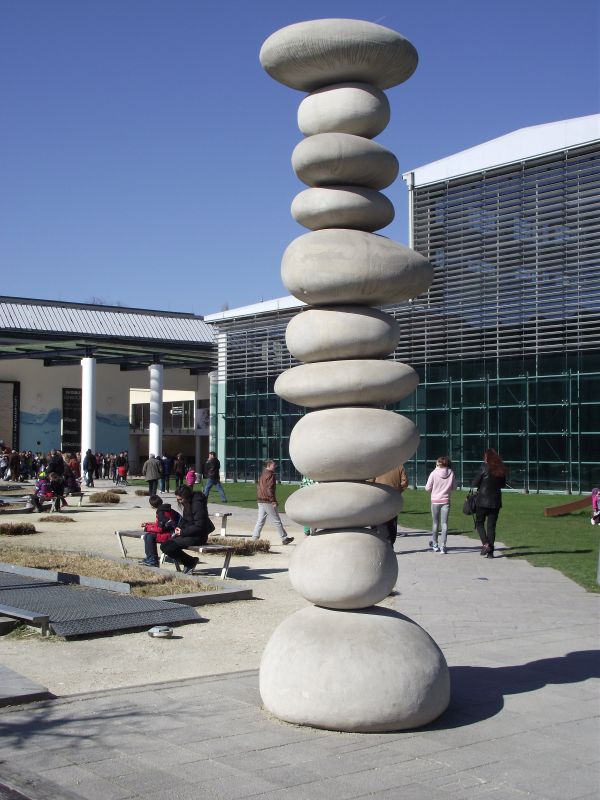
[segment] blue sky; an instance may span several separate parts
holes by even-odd
[[[274,82],[261,69],[257,56],[264,38],[289,23],[322,17],[357,17],[392,27],[411,40],[419,52],[420,64],[410,81],[389,91],[393,120],[377,140],[396,153],[403,172],[519,128],[598,112],[600,93],[598,0],[302,0],[229,0],[0,0],[0,294],[88,302],[95,299],[132,306],[210,313],[286,295],[279,276],[279,261],[288,242],[305,231],[289,215],[293,195],[304,188],[290,168],[290,154],[301,136],[296,123],[296,107],[304,95]],[[396,206],[396,220],[382,233],[401,242],[407,239],[406,186],[400,178],[386,192]]]

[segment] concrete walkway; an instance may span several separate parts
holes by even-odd
[[[261,710],[256,670],[169,682],[169,664],[165,662],[165,683],[106,691],[0,710],[0,782],[34,800],[63,798],[173,800],[233,800],[237,798],[296,800],[339,800],[363,797],[396,800],[441,800],[450,798],[596,800],[600,793],[598,704],[600,680],[600,653],[598,647],[598,595],[589,594],[554,570],[535,568],[499,548],[500,557],[490,560],[479,557],[475,541],[453,535],[448,555],[427,552],[427,532],[398,538],[400,577],[393,606],[426,627],[444,651],[452,672],[452,704],[446,715],[425,730],[393,734],[342,734],[291,726],[271,718]]]

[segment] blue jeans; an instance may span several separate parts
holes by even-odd
[[[212,487],[215,486],[219,492],[223,502],[228,502],[222,485],[220,481],[216,481],[212,478],[208,478],[204,490],[204,495],[208,498],[209,493]]]

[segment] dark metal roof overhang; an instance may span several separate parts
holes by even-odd
[[[197,316],[162,312],[145,312],[138,309],[110,308],[87,305],[27,300],[19,298],[0,298],[0,309],[6,312],[0,319],[0,360],[41,359],[45,366],[61,366],[78,365],[82,357],[94,357],[98,363],[118,365],[121,370],[146,369],[151,364],[160,363],[166,368],[188,369],[195,374],[205,374],[216,369],[217,351],[211,328]],[[114,335],[100,333],[98,329],[88,333],[81,330],[75,330],[73,311],[94,312],[94,320],[109,321]],[[195,334],[201,322],[203,330],[201,342],[194,334],[183,340],[172,337],[159,338],[156,334],[162,328],[185,328],[187,320],[191,331]],[[35,328],[28,325],[29,312],[12,318],[7,313],[17,304],[35,309]],[[131,319],[135,316],[135,326],[145,328],[151,335],[119,335],[120,328],[131,330]],[[57,307],[70,312],[68,320],[65,315],[63,324],[56,325]],[[46,310],[50,325],[45,323]]]

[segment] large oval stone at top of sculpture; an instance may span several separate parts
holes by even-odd
[[[351,186],[311,188],[298,193],[292,202],[291,211],[293,217],[300,224],[312,230],[328,228],[349,228],[373,232],[390,224],[394,218],[394,206],[386,196],[375,190]]]
[[[340,306],[325,308],[309,308],[299,313],[289,321],[286,331],[286,344],[289,351],[296,359],[305,362],[313,362],[343,359],[383,357],[393,352],[399,342],[400,328],[393,317],[379,310],[361,306]]]
[[[306,537],[293,552],[289,565],[289,579],[294,589],[307,600],[320,606],[338,609],[350,609],[365,608],[379,602],[389,595],[394,587],[398,573],[398,561],[387,536],[387,529],[351,528],[319,533]]]
[[[351,19],[319,19],[293,24],[278,30],[266,39],[258,56],[263,67],[271,77],[287,86],[304,91],[312,91],[317,88],[331,84],[348,81],[369,83],[383,89],[397,85],[408,79],[416,69],[418,62],[418,53],[409,41],[392,29],[370,22]]]
[[[415,453],[419,443],[419,433],[414,424],[405,417],[390,411],[366,407],[346,407],[326,409],[310,412],[298,421],[292,431],[289,442],[289,452],[292,461],[299,472],[317,481],[364,480],[382,474],[403,463]]]
[[[289,292],[297,298],[311,305],[343,305],[347,304],[384,305],[416,297],[428,289],[433,279],[433,267],[420,253],[380,235],[349,229],[325,229],[307,233],[292,241],[283,254],[281,269],[282,280]]]
[[[383,524],[400,513],[403,506],[403,496],[390,486],[368,482],[332,481],[334,482],[317,483],[303,487],[292,494],[285,503],[285,513],[299,524],[314,528],[323,528],[328,529],[345,526],[358,527]]]
[[[328,132],[341,132],[369,138],[374,137],[384,130],[390,119],[390,104],[385,94],[373,86],[367,84],[345,83],[320,89],[307,96],[300,104],[298,111],[298,125],[302,133],[308,136]]]
[[[419,384],[419,378],[414,369],[408,365],[398,362],[368,359],[328,361],[300,365],[287,370],[280,374],[275,383],[274,389],[277,395],[292,403],[310,408],[332,406],[355,405],[386,405],[399,401],[413,392]]]
[[[309,186],[354,185],[380,190],[392,184],[398,175],[399,165],[395,155],[375,141],[346,133],[323,133],[308,137],[296,145],[292,154],[292,166],[299,179]]]

